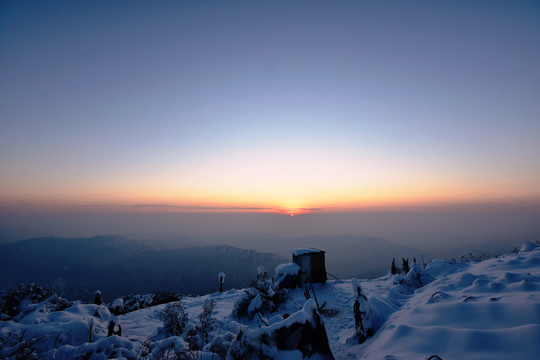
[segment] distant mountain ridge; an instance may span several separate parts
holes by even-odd
[[[29,239],[0,245],[0,287],[11,287],[23,282],[33,282],[53,288],[59,293],[70,298],[90,299],[95,289],[100,289],[106,299],[132,293],[151,293],[166,291],[196,294],[212,293],[218,289],[217,274],[222,271],[226,274],[225,289],[246,287],[255,276],[258,265],[265,266],[269,274],[273,275],[275,267],[281,263],[291,261],[290,249],[312,247],[326,251],[326,268],[331,275],[341,279],[352,278],[376,278],[388,273],[393,257],[400,266],[402,257],[411,259],[415,256],[420,263],[422,256],[427,260],[440,256],[408,246],[399,245],[384,239],[366,236],[334,235],[315,235],[296,238],[285,238],[274,235],[250,232],[219,238],[172,238],[167,241],[159,240],[136,241],[117,235],[98,236],[87,238],[64,238],[50,237]],[[456,252],[457,257],[468,253],[464,248]]]
[[[326,261],[327,271],[338,278],[377,278],[387,273],[393,258],[401,264],[401,258],[410,258],[411,262],[414,256],[419,262],[423,256],[426,261],[442,255],[419,249],[412,246],[401,245],[379,237],[355,235],[313,235],[294,238],[286,237],[268,233],[244,232],[230,236],[213,238],[174,237],[158,241],[161,247],[171,247],[177,249],[195,246],[210,246],[224,243],[235,247],[253,249],[259,252],[276,254],[285,258],[291,259],[290,251],[295,248],[316,248],[326,251]]]
[[[155,248],[148,244],[129,240],[120,236],[97,236],[89,238],[57,238],[53,237],[29,239],[0,245],[0,287],[10,287],[22,282],[34,282],[53,288],[65,296],[90,300],[96,288],[101,290],[105,299],[132,293],[144,293],[166,291],[196,294],[204,294],[216,291],[218,287],[217,274],[222,271],[226,274],[225,289],[246,287],[251,279],[255,279],[258,265],[264,265],[272,274],[274,267],[289,260],[276,255],[224,245],[178,249],[163,249]]]
[[[242,248],[250,248],[262,252],[271,252],[290,259],[290,250],[296,248],[316,248],[326,251],[326,266],[328,272],[340,278],[376,278],[385,274],[389,269],[393,257],[401,264],[401,257],[410,258],[416,256],[419,261],[422,255],[427,259],[435,256],[429,252],[420,250],[411,246],[403,246],[378,237],[366,236],[338,235],[314,235],[296,238],[287,238],[269,234],[261,234],[253,232],[246,232],[224,238],[212,239],[200,239],[199,242],[209,245],[218,242],[224,242],[230,245]],[[186,243],[191,243],[194,239],[187,239]],[[184,239],[178,239],[177,243],[181,244]],[[175,246],[173,239],[170,245]]]

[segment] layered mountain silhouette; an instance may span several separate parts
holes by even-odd
[[[213,292],[219,289],[217,273],[222,272],[226,274],[224,289],[246,287],[257,274],[257,266],[264,265],[272,275],[274,268],[281,263],[291,261],[277,255],[223,245],[177,249],[166,249],[154,247],[148,244],[129,240],[120,236],[99,236],[88,238],[59,238],[51,237],[22,240],[12,243],[0,245],[0,286],[5,288],[14,286],[22,282],[32,282],[52,288],[66,297],[90,300],[96,288],[101,290],[106,301],[114,297],[134,293],[177,292],[189,294],[204,294]]]
[[[90,301],[96,288],[101,290],[106,301],[115,297],[135,293],[173,292],[197,295],[214,292],[219,289],[217,274],[223,271],[226,275],[224,289],[244,288],[257,276],[257,266],[263,265],[272,276],[277,265],[291,261],[290,249],[312,247],[326,251],[326,268],[331,275],[340,278],[376,278],[388,272],[393,257],[400,263],[402,257],[422,256],[422,252],[415,248],[399,245],[383,239],[372,237],[338,235],[334,236],[316,235],[298,238],[284,238],[269,234],[245,233],[229,237],[210,239],[175,238],[168,241],[136,241],[117,235],[99,236],[87,238],[65,238],[49,237],[28,239],[0,245],[0,287],[7,288],[15,286],[22,282],[32,282],[51,288],[66,297]],[[427,259],[432,256],[424,252]]]

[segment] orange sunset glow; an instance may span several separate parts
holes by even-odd
[[[2,32],[0,118],[0,207],[4,211],[80,211],[170,213],[269,213],[297,215],[467,204],[524,204],[540,202],[540,126],[536,95],[539,91],[538,48],[527,36],[507,38],[506,28],[469,21],[450,8],[448,17],[440,18],[438,30],[425,29],[422,14],[410,12],[419,22],[413,27],[400,16],[387,24],[358,19],[374,9],[339,10],[341,16],[329,17],[312,9],[304,20],[285,12],[282,17],[252,10],[253,20],[238,17],[241,12],[230,10],[233,21],[223,28],[208,19],[199,21],[197,6],[186,6],[172,22],[167,12],[148,9],[159,26],[148,26],[148,33],[135,25],[137,9],[118,22],[103,19],[103,26],[74,34],[68,23],[49,21],[9,22],[12,32]],[[538,22],[516,21],[511,33],[534,34]],[[470,24],[468,33],[456,25],[462,20]],[[265,25],[276,21],[283,25],[270,31]],[[431,9],[430,20],[443,14]],[[73,7],[73,20],[83,15]],[[91,24],[92,12],[82,23]],[[18,55],[25,49],[36,54]]]
[[[398,206],[472,202],[509,201],[513,202],[540,198],[540,192],[534,183],[522,183],[501,169],[493,169],[499,176],[492,178],[485,178],[468,164],[434,163],[428,158],[412,160],[395,154],[375,157],[365,154],[357,154],[331,148],[323,149],[311,146],[303,149],[285,148],[256,148],[249,152],[230,152],[196,163],[188,164],[160,161],[149,165],[155,169],[149,173],[131,165],[98,176],[94,175],[70,177],[65,173],[43,173],[39,182],[30,176],[8,182],[2,189],[1,198],[8,204],[18,201],[55,204],[129,207],[139,205],[150,205],[144,209],[154,211],[241,211],[309,213],[313,209],[329,211]]]

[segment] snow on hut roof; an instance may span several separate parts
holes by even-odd
[[[291,250],[291,254],[294,256],[298,256],[313,253],[324,253],[324,251],[318,249],[310,248],[297,248],[299,249],[295,249]]]

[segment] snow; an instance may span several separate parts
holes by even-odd
[[[280,277],[284,275],[292,275],[296,276],[301,269],[299,265],[291,262],[292,263],[287,263],[278,265],[275,269],[275,273],[277,277]]]
[[[298,264],[290,262],[292,263],[287,263],[279,265],[275,268],[275,275],[274,279],[276,283],[283,287],[288,287],[291,282],[291,279],[295,279],[298,275],[301,268]],[[296,286],[296,282],[294,282],[294,286]]]
[[[320,253],[323,251],[319,250],[310,248],[299,248],[291,250],[291,254],[294,256],[298,256],[313,253]]]
[[[263,303],[263,302],[261,297],[259,293],[251,302],[248,308],[248,314],[252,314],[259,310],[262,307]]]
[[[505,359],[509,358],[532,359],[537,358],[540,347],[538,340],[540,336],[540,251],[535,251],[527,254],[511,255],[475,263],[454,263],[438,261],[428,265],[426,273],[436,279],[409,295],[404,295],[406,299],[388,318],[372,339],[348,350],[353,353],[361,353],[360,359],[371,359],[383,354],[405,359],[410,358],[424,358],[435,355],[445,358],[490,359]],[[373,297],[378,297],[380,302],[392,302],[390,298],[379,291],[366,291]],[[447,271],[442,271],[443,262]],[[396,296],[389,292],[390,297]]]
[[[466,261],[456,262],[441,260],[432,261],[424,268],[414,264],[408,274],[389,275],[373,280],[339,280],[313,285],[333,355],[337,359],[426,359],[433,355],[446,359],[537,359],[540,349],[540,247],[532,243],[524,243],[519,252],[481,261]],[[157,315],[167,304],[141,309],[118,316],[117,321],[122,327],[122,336],[107,337],[107,323],[115,318],[105,306],[77,303],[62,311],[52,311],[46,300],[38,304],[27,304],[18,316],[8,321],[0,321],[0,358],[15,358],[21,344],[11,340],[18,334],[24,334],[27,344],[32,346],[41,358],[69,359],[92,355],[91,359],[124,358],[136,358],[145,342],[151,339],[158,345],[155,349],[171,347],[178,350],[187,347],[185,337],[165,337],[159,329],[163,326]],[[216,306],[212,314],[216,321],[211,335],[212,341],[196,356],[217,359],[210,351],[210,346],[230,346],[241,329],[250,333],[252,337],[292,323],[302,323],[312,318],[312,311],[318,307],[313,298],[306,301],[303,288],[290,291],[288,299],[276,313],[261,314],[268,326],[257,316],[251,319],[235,319],[232,314],[235,302],[244,295],[243,289],[181,299],[190,318],[188,327],[195,327],[206,299],[213,299]],[[376,332],[362,344],[349,340],[355,335],[353,304],[358,298],[357,287],[361,287],[361,294],[367,298],[361,305],[370,308],[372,325]],[[301,351],[267,348],[267,355],[277,359],[302,359]],[[277,266],[276,274],[298,273],[298,265],[290,263]]]
[[[538,247],[538,245],[530,242],[524,242],[521,247],[520,252],[525,252],[532,251]]]
[[[122,298],[118,298],[113,301],[112,306],[114,308],[123,307],[124,303]]]
[[[301,310],[298,311],[286,319],[279,322],[273,324],[268,327],[262,328],[257,330],[256,332],[260,333],[264,332],[269,333],[272,331],[284,326],[288,327],[295,323],[304,323],[312,320],[313,311],[316,307],[315,303],[313,299],[308,299],[305,303]]]

